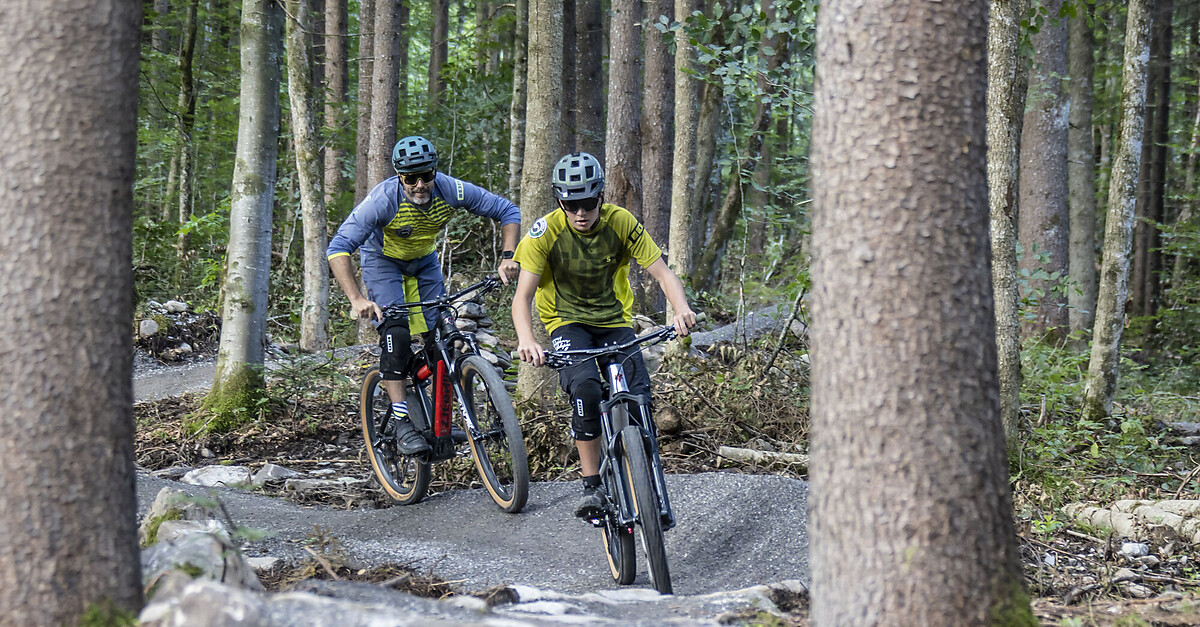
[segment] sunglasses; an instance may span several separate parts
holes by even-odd
[[[400,179],[404,184],[409,186],[416,185],[418,181],[427,183],[434,180],[436,172],[432,170],[429,171],[416,173],[399,174]]]
[[[600,201],[599,197],[561,201],[562,206],[565,211],[575,214],[582,214],[600,207]]]

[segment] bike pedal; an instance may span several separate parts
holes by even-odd
[[[605,521],[601,518],[590,518],[586,520],[593,526],[597,528],[601,528],[605,526]]]

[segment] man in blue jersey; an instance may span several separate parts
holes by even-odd
[[[470,183],[437,172],[438,156],[432,144],[423,137],[409,136],[394,144],[392,159],[396,175],[378,184],[348,216],[329,243],[327,254],[332,273],[348,297],[355,316],[377,320],[381,347],[380,368],[384,385],[392,402],[397,446],[401,453],[412,456],[429,450],[430,446],[409,422],[404,382],[412,360],[410,325],[407,320],[383,321],[382,310],[393,303],[437,298],[447,294],[436,249],[438,235],[458,208],[492,219],[501,224],[502,252],[497,271],[504,284],[517,277],[519,269],[513,258],[520,230],[520,209],[510,201]],[[349,256],[358,249],[366,295],[360,292]],[[414,321],[417,330],[437,324],[431,312],[425,311],[425,321]]]

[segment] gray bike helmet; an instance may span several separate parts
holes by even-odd
[[[418,136],[410,136],[402,139],[395,144],[392,155],[393,166],[397,173],[407,173],[422,172],[436,169],[438,162],[437,152],[431,143],[425,138]]]
[[[580,152],[567,155],[561,158],[554,167],[552,177],[552,186],[558,199],[563,200],[571,200],[591,198],[600,194],[604,190],[605,178],[603,170],[598,160],[590,154],[585,152]]]

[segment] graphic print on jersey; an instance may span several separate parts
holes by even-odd
[[[621,325],[624,321],[624,305],[617,299],[614,285],[619,269],[630,261],[622,239],[608,223],[601,223],[596,233],[587,235],[576,234],[568,228],[558,235],[548,258],[549,264],[554,270],[556,304],[559,316],[565,320],[577,320],[600,326]]]

